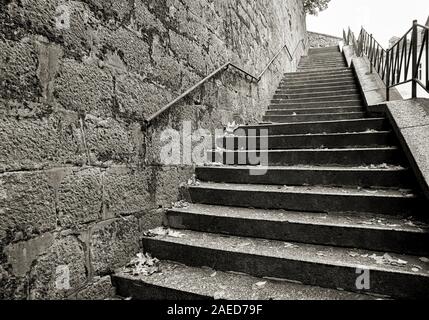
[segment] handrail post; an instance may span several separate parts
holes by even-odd
[[[413,21],[412,38],[413,43],[412,50],[412,98],[416,98],[417,96],[417,75],[418,71],[417,60],[417,54],[418,46],[417,48],[418,34],[418,25],[417,27],[418,21],[416,20]]]
[[[386,101],[389,101],[390,99],[390,50],[387,50],[386,53],[386,64],[387,62],[386,69]]]

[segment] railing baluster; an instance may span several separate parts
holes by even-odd
[[[425,59],[426,71],[426,90],[429,90],[429,29],[426,29],[426,45],[425,43],[426,49]]]
[[[398,74],[399,65],[400,51],[400,46],[398,42],[398,45],[396,49],[396,53],[395,60],[394,70],[395,84],[400,82],[400,74]]]
[[[403,45],[402,44],[401,57],[398,73],[399,74],[398,78],[398,82],[400,82],[400,78],[401,76],[402,70],[404,59],[404,54],[405,54],[404,52],[405,46]]]
[[[410,63],[412,54],[413,40],[412,38],[410,41],[409,47],[406,48],[410,50],[407,51],[407,61],[406,66],[404,82],[408,80],[409,68]]]
[[[413,20],[413,27],[412,36],[413,40],[412,59],[412,98],[416,98],[417,96],[417,84],[416,80],[418,71],[417,60],[417,47],[418,35],[417,20]]]
[[[389,63],[390,55],[390,50],[387,50],[386,55],[386,66],[387,70],[386,75],[386,101],[389,101],[390,99],[390,61]]]

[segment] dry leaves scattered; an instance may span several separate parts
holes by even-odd
[[[134,276],[138,276],[142,275],[145,276],[149,276],[155,273],[160,273],[160,262],[157,258],[152,258],[150,254],[138,253],[136,258],[133,259],[126,267],[126,272]]]
[[[392,257],[388,254],[387,253],[382,256],[373,255],[368,258],[374,259],[377,264],[382,264],[386,265],[397,266],[402,267],[408,264],[408,262],[400,259],[396,259]]]

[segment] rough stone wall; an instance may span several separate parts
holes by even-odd
[[[228,60],[256,75],[286,41],[292,50],[305,35],[305,16],[301,0],[122,0],[63,0],[0,0],[0,299],[101,298],[111,295],[109,276],[114,269],[123,265],[140,250],[141,231],[161,225],[164,210],[180,198],[179,185],[192,175],[194,167],[187,165],[164,166],[159,157],[161,132],[167,128],[180,129],[183,121],[190,121],[194,129],[203,128],[212,130],[221,128],[234,119],[241,123],[251,123],[261,118],[264,109],[284,72],[293,70],[305,48],[299,47],[291,63],[285,51],[257,85],[235,72],[227,71],[204,86],[193,95],[164,114],[149,128],[145,127],[144,119]]]
[[[308,31],[310,32],[307,32],[309,41],[309,44],[310,48],[314,48],[327,47],[340,45],[339,44],[342,40],[343,42],[342,38],[337,37],[320,33],[312,32]]]

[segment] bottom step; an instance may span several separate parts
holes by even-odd
[[[241,300],[375,300],[372,296],[336,290],[304,285],[296,283],[258,278],[243,274],[221,272],[206,268],[195,268],[162,261],[160,265],[160,273],[156,273],[149,276],[142,275],[134,276],[122,271],[112,277],[112,282],[121,297],[131,297],[137,300],[189,300],[204,299]]]

